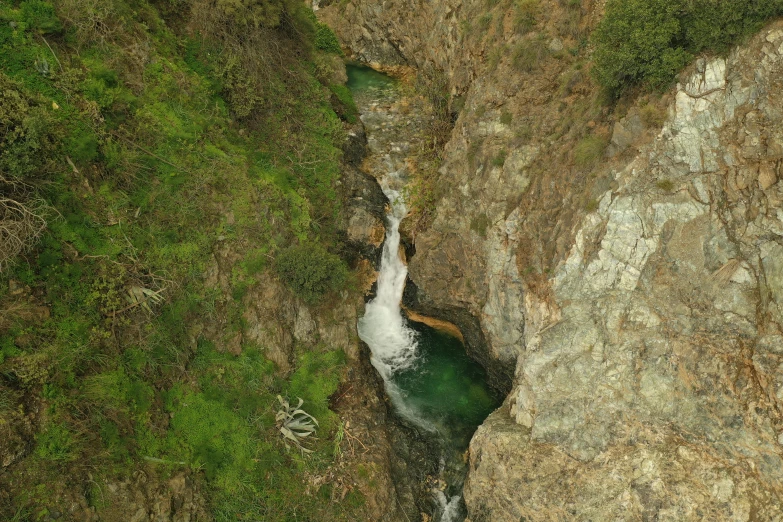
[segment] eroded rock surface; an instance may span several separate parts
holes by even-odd
[[[783,346],[780,293],[783,188],[773,181],[779,165],[783,76],[783,31],[773,28],[727,59],[698,60],[695,71],[679,87],[669,117],[657,139],[614,175],[617,188],[602,195],[598,209],[583,219],[571,251],[549,282],[556,313],[528,305],[528,344],[517,361],[516,386],[503,409],[494,414],[473,440],[467,500],[476,521],[486,511],[492,520],[540,519],[557,514],[585,519],[732,520],[778,520],[783,509],[783,440],[782,434]]]
[[[510,75],[502,57],[496,71],[486,63],[493,45],[455,32],[477,6],[444,2],[404,8],[392,2],[373,9],[353,0],[335,26],[344,44],[364,61],[438,65],[447,72],[453,94],[464,96],[464,105],[445,150],[441,176],[445,191],[431,226],[417,234],[410,273],[426,306],[460,309],[478,320],[490,357],[515,368],[513,390],[505,404],[486,421],[472,440],[465,496],[471,521],[575,520],[783,520],[783,188],[780,169],[783,146],[783,23],[774,24],[729,57],[697,60],[675,91],[658,101],[641,102],[615,121],[586,107],[577,115],[571,108],[594,99],[579,68],[567,68],[568,57],[545,60],[531,73]],[[607,157],[577,158],[572,150],[594,138],[610,144]],[[493,23],[487,31],[508,34],[507,25]],[[510,36],[509,45],[527,37]],[[566,35],[559,45],[573,45]]]

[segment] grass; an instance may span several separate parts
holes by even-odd
[[[507,154],[505,150],[501,150],[493,157],[491,162],[494,167],[502,167],[505,163],[507,156]]]
[[[514,27],[517,33],[523,35],[532,31],[536,26],[540,8],[540,4],[539,0],[517,0],[515,6]]]
[[[522,72],[530,73],[537,69],[550,52],[548,48],[545,35],[541,34],[536,37],[524,39],[513,48],[512,53],[512,64],[514,68]]]
[[[289,380],[281,378],[261,347],[244,346],[240,356],[218,352],[213,340],[193,333],[193,324],[228,323],[218,337],[240,331],[244,325],[239,302],[251,287],[279,274],[293,292],[312,302],[343,288],[349,274],[345,262],[328,250],[339,251],[339,182],[343,121],[355,121],[357,110],[345,87],[321,84],[314,75],[316,58],[337,51],[333,34],[317,26],[298,3],[271,2],[295,28],[280,25],[275,13],[246,12],[225,26],[226,11],[197,9],[201,0],[191,0],[178,16],[164,18],[158,10],[159,3],[85,0],[24,0],[0,5],[0,171],[29,189],[24,195],[51,208],[47,230],[28,255],[0,273],[0,288],[8,289],[11,279],[31,288],[18,298],[0,290],[0,410],[14,412],[37,399],[45,410],[32,452],[0,480],[10,499],[0,505],[0,518],[13,518],[18,511],[44,518],[43,506],[56,505],[55,489],[35,486],[74,477],[73,487],[86,489],[87,466],[97,484],[129,476],[142,466],[185,467],[202,480],[212,514],[219,520],[362,519],[360,498],[325,504],[304,496],[304,474],[321,471],[332,462],[337,420],[326,399],[336,388],[344,355],[323,346],[303,347]],[[321,422],[314,454],[309,460],[288,451],[274,425],[275,394],[296,394]],[[217,250],[225,248],[235,253],[228,291],[205,286],[204,275]],[[284,262],[290,245],[306,245],[312,266]],[[48,305],[46,317],[30,315],[29,296]],[[247,37],[243,42],[220,32],[237,30]],[[184,24],[202,29],[199,37],[187,33]],[[169,28],[167,19],[183,25]]]
[[[606,139],[595,135],[589,135],[581,139],[576,146],[574,152],[574,162],[578,167],[585,168],[591,168],[597,164],[603,156],[605,150],[607,145]]]

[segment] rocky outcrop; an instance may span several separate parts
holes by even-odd
[[[471,19],[475,6],[439,2],[404,7],[393,2],[373,8],[349,1],[335,27],[355,56],[370,62],[394,58],[420,67],[433,62],[447,72],[454,94],[463,95],[464,106],[446,149],[440,175],[443,194],[430,228],[417,234],[410,273],[424,307],[461,310],[477,320],[491,358],[514,368],[513,390],[503,406],[486,421],[472,440],[465,497],[471,521],[552,520],[778,520],[783,509],[783,244],[783,185],[780,181],[783,137],[783,24],[774,25],[727,58],[701,59],[686,72],[676,91],[658,99],[639,100],[621,119],[602,110],[579,63],[557,49],[571,49],[572,37],[554,33],[563,13],[556,5],[532,35],[510,34],[506,15],[495,13],[486,36],[446,37]],[[545,56],[526,74],[514,72],[504,54],[492,65],[493,34],[504,36],[504,50],[538,38],[546,44]],[[582,29],[598,14],[583,10]]]
[[[543,312],[539,303],[527,303],[526,316],[539,318],[528,322],[527,347],[517,362],[516,386],[506,403],[479,431],[472,444],[471,473],[465,495],[475,520],[488,512],[493,520],[545,519],[548,513],[585,519],[777,520],[783,510],[783,396],[783,319],[779,309],[783,221],[783,188],[776,182],[783,128],[780,111],[783,80],[783,30],[776,25],[727,59],[698,60],[695,69],[679,87],[667,121],[656,140],[614,175],[617,188],[602,194],[598,209],[583,220],[570,253],[551,279],[552,302]]]

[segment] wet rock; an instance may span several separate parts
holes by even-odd
[[[363,208],[357,208],[353,213],[349,221],[347,231],[349,240],[354,242],[365,243],[378,247],[382,245],[385,235],[385,229],[383,221],[372,215]]]

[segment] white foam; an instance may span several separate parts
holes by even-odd
[[[377,284],[377,293],[375,298],[366,305],[365,315],[358,321],[358,332],[360,337],[370,348],[372,355],[372,363],[387,383],[395,372],[408,368],[415,362],[417,350],[416,334],[406,323],[401,313],[400,305],[407,277],[407,267],[399,255],[400,239],[399,224],[408,212],[403,198],[399,191],[392,188],[392,184],[401,182],[394,171],[383,180],[382,187],[391,204],[390,212],[387,216],[387,230]]]

